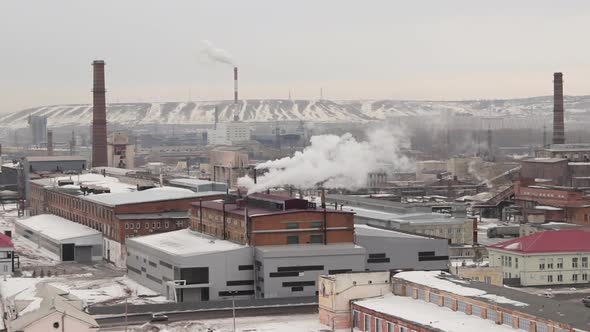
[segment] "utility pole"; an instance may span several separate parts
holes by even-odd
[[[125,299],[125,332],[129,331],[128,330],[128,296],[126,296]]]

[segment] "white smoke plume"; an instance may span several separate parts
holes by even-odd
[[[206,40],[202,40],[204,47],[202,51],[207,57],[213,61],[226,64],[233,67],[237,65],[229,53],[222,49],[215,47],[210,41]]]
[[[289,157],[266,162],[257,166],[256,169],[268,169],[267,173],[258,177],[256,185],[251,177],[243,177],[238,180],[238,185],[248,189],[248,194],[259,192],[272,188],[284,186],[293,186],[299,189],[310,189],[320,186],[327,188],[339,188],[354,189],[367,186],[367,175],[372,172],[384,171],[388,172],[413,170],[414,166],[412,161],[400,152],[400,143],[404,137],[402,129],[391,129],[381,128],[367,133],[368,141],[358,141],[349,133],[340,136],[334,135],[322,135],[310,137],[311,145]]]

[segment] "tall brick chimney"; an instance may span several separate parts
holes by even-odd
[[[48,130],[47,133],[47,155],[49,156],[53,156],[53,134],[52,130]]]
[[[92,166],[95,167],[107,166],[107,139],[106,116],[106,98],[104,66],[105,62],[102,60],[96,60],[92,63],[93,67],[93,112],[92,135]]]
[[[565,144],[564,114],[563,86],[562,73],[558,72],[554,74],[554,105],[553,138],[552,144]]]

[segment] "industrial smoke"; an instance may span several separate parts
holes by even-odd
[[[264,169],[269,170],[263,175],[257,177],[256,183],[248,176],[238,179],[238,185],[248,189],[248,194],[259,192],[272,188],[284,186],[291,186],[301,189],[311,189],[317,187],[355,189],[367,186],[367,178],[370,173],[381,171],[406,171],[413,170],[413,162],[400,151],[400,143],[403,136],[402,130],[381,128],[367,133],[368,141],[358,141],[349,133],[340,136],[334,135],[321,135],[311,137],[311,145],[289,157],[266,162],[257,166],[256,169]]]
[[[230,54],[226,51],[222,49],[215,47],[211,42],[207,40],[203,40],[204,48],[202,51],[207,57],[213,61],[229,65],[233,67],[236,65]]]

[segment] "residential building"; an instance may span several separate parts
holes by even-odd
[[[104,259],[124,268],[126,256],[125,242],[126,238],[150,234],[168,232],[189,227],[189,210],[190,204],[197,201],[219,199],[225,197],[225,192],[196,192],[187,189],[170,187],[158,187],[137,192],[137,187],[121,182],[117,178],[88,173],[77,176],[54,178],[44,178],[31,181],[31,215],[51,213],[97,230],[103,234]]]
[[[350,326],[342,326],[353,331],[394,331],[399,332],[422,331],[493,331],[506,332],[518,330],[536,332],[587,331],[590,320],[587,314],[587,308],[578,304],[560,301],[475,281],[462,280],[440,271],[410,271],[395,273],[391,280],[392,293],[381,296],[351,300],[350,310],[351,314]]]
[[[465,265],[461,264],[456,265],[450,268],[449,271],[460,278],[470,280],[482,282],[490,284],[501,287],[504,285],[503,280],[503,273],[502,268],[498,267],[493,267],[485,266],[488,264],[472,263],[466,263]]]
[[[84,311],[83,305],[83,301],[72,295],[59,289],[43,283],[41,292],[42,298],[38,309],[32,312],[19,316],[7,323],[9,331],[28,332],[43,332],[52,331],[75,332],[91,332],[99,330],[99,325],[95,319]]]
[[[233,145],[250,140],[250,124],[248,123],[237,121],[232,122],[225,122],[217,123],[216,128],[207,130],[207,140],[208,145]]]
[[[74,222],[55,215],[46,214],[42,214],[23,219],[18,219],[15,223],[15,229],[17,236],[22,236],[41,247],[46,249],[58,256],[62,262],[73,261],[81,263],[90,263],[102,260],[103,256],[103,234],[95,229]]]
[[[565,229],[567,230],[548,231],[540,232],[496,244],[488,247],[490,267],[501,267],[504,275],[504,283],[525,286],[546,286],[588,284],[590,272],[589,264],[590,256],[590,231],[583,229]]]

